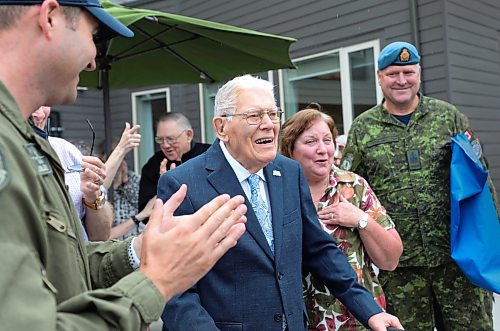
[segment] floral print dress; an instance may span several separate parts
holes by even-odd
[[[362,324],[358,322],[355,318],[340,301],[336,299],[322,283],[310,274],[307,274],[303,280],[305,302],[309,318],[309,331],[324,330],[365,330]],[[332,166],[328,186],[318,204],[318,211],[329,205],[339,201],[339,192],[351,203],[367,213],[386,229],[394,229],[394,224],[377,198],[365,179],[354,173]],[[371,292],[375,300],[381,308],[385,309],[386,303],[382,288],[378,280],[371,261],[363,245],[357,228],[350,228],[338,225],[326,225],[321,222],[322,228],[335,239],[339,248],[343,251],[358,277],[358,282]]]

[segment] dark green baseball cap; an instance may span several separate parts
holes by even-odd
[[[68,6],[81,7],[87,10],[100,24],[99,31],[97,35],[97,40],[106,40],[118,36],[129,37],[133,37],[134,33],[126,26],[109,14],[102,6],[99,0],[58,0],[58,3],[62,6]],[[33,5],[40,4],[45,0],[0,0],[0,5]]]

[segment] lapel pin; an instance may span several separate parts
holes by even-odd
[[[278,170],[273,170],[273,176],[276,176],[281,177],[281,172]]]

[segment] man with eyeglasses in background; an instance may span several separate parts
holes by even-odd
[[[190,122],[186,116],[181,113],[175,112],[169,112],[161,115],[158,120],[156,131],[155,142],[159,145],[161,150],[155,153],[142,168],[139,192],[138,209],[141,210],[147,205],[148,201],[156,195],[158,181],[161,174],[176,167],[182,163],[203,153],[210,147],[210,145],[193,141],[194,133]]]
[[[189,188],[186,198],[174,214],[181,215],[193,213],[213,197],[223,193],[246,196],[247,214],[247,232],[241,237],[236,246],[215,264],[211,271],[192,288],[168,302],[162,315],[165,330],[171,331],[192,330],[240,330],[293,331],[306,330],[307,317],[302,292],[302,267],[316,275],[348,308],[365,326],[377,331],[385,331],[387,326],[401,327],[397,318],[384,312],[374,301],[372,295],[358,283],[356,274],[332,238],[321,228],[306,179],[298,163],[281,155],[277,155],[278,135],[283,112],[276,106],[273,87],[270,82],[248,75],[233,78],[220,88],[215,98],[213,125],[218,138],[205,153],[170,171],[161,176],[158,187],[158,197],[165,201],[183,184],[187,184]]]

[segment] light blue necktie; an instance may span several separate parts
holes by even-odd
[[[270,248],[274,255],[274,247],[273,230],[267,205],[264,201],[260,195],[259,182],[260,184],[260,177],[256,174],[252,174],[247,178],[251,191],[251,195],[250,202],[260,224]]]

